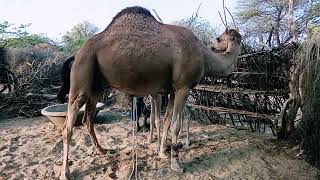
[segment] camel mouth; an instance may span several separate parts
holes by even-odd
[[[217,49],[213,46],[212,45],[211,50],[215,53],[223,53],[227,50],[221,50]]]

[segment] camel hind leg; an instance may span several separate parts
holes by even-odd
[[[86,103],[87,99],[86,95],[83,93],[78,93],[74,98],[71,93],[70,97],[71,97],[68,104],[68,111],[66,119],[64,124],[63,135],[63,163],[60,176],[61,179],[70,179],[70,174],[68,162],[68,158],[69,146],[73,131],[73,129],[79,109]]]
[[[94,122],[96,111],[96,105],[98,101],[98,97],[97,99],[88,99],[88,102],[87,100],[84,116],[82,122],[83,124],[86,128],[89,133],[91,140],[94,146],[97,153],[97,154],[102,155],[106,154],[107,152],[107,150],[103,149],[100,145],[97,140],[95,131],[94,130]]]
[[[168,131],[170,126],[172,113],[173,109],[174,100],[175,98],[175,94],[170,94],[170,96],[169,100],[165,114],[163,118],[163,133],[160,147],[159,156],[159,157],[163,158],[167,158],[165,154],[165,148],[167,139]]]

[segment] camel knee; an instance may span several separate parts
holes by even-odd
[[[63,139],[64,143],[68,143],[67,144],[70,142],[72,135],[73,131],[72,133],[72,128],[68,127],[66,127],[64,128]]]
[[[74,98],[71,94],[69,100],[69,105],[73,108],[70,110],[78,110],[87,102],[88,98],[87,98],[88,96],[84,93],[80,93],[82,92],[78,93]]]

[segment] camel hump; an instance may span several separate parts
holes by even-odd
[[[127,21],[131,22],[129,23],[131,24],[135,24],[135,22],[143,22],[140,20],[145,19],[151,19],[151,21],[153,21],[157,23],[161,23],[157,21],[148,9],[138,6],[134,6],[132,7],[128,7],[119,12],[113,19],[106,29],[106,30],[110,28],[112,25],[117,24],[116,22],[120,21],[121,24],[126,24]],[[140,17],[142,18],[139,18]]]
[[[150,12],[148,9],[138,6],[134,6],[132,7],[128,7],[119,12],[113,19],[114,20],[115,20],[124,15],[129,14],[140,14],[146,17],[150,17],[154,18],[154,17]]]

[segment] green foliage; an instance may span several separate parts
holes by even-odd
[[[42,43],[46,43],[50,44],[50,39],[44,36],[35,34],[30,34],[32,35],[26,34],[28,35],[19,35],[21,36],[6,39],[7,45],[6,43],[6,47],[19,48],[28,47],[36,45]]]
[[[15,27],[7,21],[2,21],[4,22],[0,22],[0,47],[2,47],[6,45],[7,43],[6,39],[19,36],[27,35],[27,32],[25,30],[26,27],[30,26],[30,24],[26,25],[21,25],[17,27]]]
[[[74,54],[75,52],[79,50],[86,40],[87,40],[98,31],[98,27],[86,21],[83,22],[76,25],[62,37],[64,45],[63,48],[64,53],[69,54]]]
[[[197,37],[206,44],[210,42],[208,41],[215,36],[217,36],[217,29],[211,25],[210,24],[207,20],[197,16],[193,16],[193,17],[188,18],[177,21],[172,24],[175,24],[190,29],[194,34]]]
[[[313,25],[309,27],[308,30],[309,30],[308,35],[309,39],[311,39],[315,37],[319,37],[320,35],[320,25]]]
[[[15,26],[6,21],[2,22],[0,22],[0,47],[5,46],[5,47],[20,48],[33,46],[40,43],[45,43],[52,44],[53,42],[48,38],[42,35],[32,34],[27,33],[26,28],[30,26],[31,24],[16,26]]]

